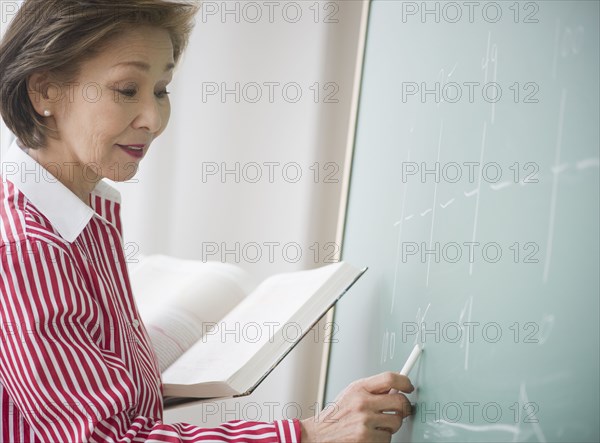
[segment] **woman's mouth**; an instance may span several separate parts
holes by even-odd
[[[120,148],[130,155],[135,158],[142,158],[144,155],[144,145],[121,145],[117,144]]]

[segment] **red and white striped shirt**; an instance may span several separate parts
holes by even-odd
[[[90,206],[85,205],[80,199],[17,145],[14,141],[3,163],[0,178],[0,345],[0,442],[72,442],[76,441],[115,442],[149,441],[158,442],[300,442],[300,425],[297,419],[279,420],[269,423],[235,420],[213,428],[203,428],[185,423],[166,424],[162,422],[162,399],[160,375],[157,361],[135,303],[128,275],[121,230],[119,192],[104,181],[100,181],[90,196]],[[68,169],[55,165],[54,173],[69,173]]]

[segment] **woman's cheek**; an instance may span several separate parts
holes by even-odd
[[[164,114],[162,117],[162,126],[159,132],[155,136],[155,138],[162,134],[168,125],[169,121],[170,121],[171,111],[171,105],[168,98],[167,99],[167,103],[165,107]]]

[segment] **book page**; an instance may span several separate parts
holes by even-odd
[[[162,255],[155,255],[147,257],[131,271],[132,288],[140,314],[150,337],[162,371],[166,370],[171,364],[184,353],[244,298],[256,286],[249,274],[237,266],[218,262],[203,262],[191,260],[185,260]]]
[[[165,372],[163,379],[164,384],[192,384],[227,380],[249,361],[252,357],[278,333],[283,335],[285,340],[291,342],[299,338],[303,332],[300,323],[294,321],[294,317],[309,300],[332,283],[332,278],[342,264],[334,264],[317,269],[276,275],[267,279],[220,321],[215,329],[206,333],[189,351],[179,359]]]

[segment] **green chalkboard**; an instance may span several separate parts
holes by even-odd
[[[330,403],[350,381],[386,370],[399,371],[415,343],[422,343],[425,351],[410,375],[419,391],[410,397],[417,411],[393,437],[393,441],[600,441],[599,420],[599,8],[598,1],[407,2],[374,0],[370,6],[342,259],[370,269],[335,309],[338,329],[330,353],[325,400]]]

